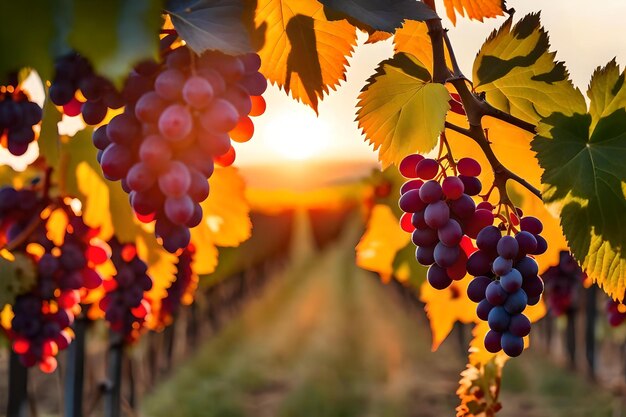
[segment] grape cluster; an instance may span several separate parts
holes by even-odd
[[[56,367],[56,354],[67,347],[72,340],[70,327],[76,314],[80,313],[80,301],[85,292],[100,286],[101,278],[95,270],[96,266],[107,260],[107,254],[103,248],[90,244],[97,231],[86,226],[80,217],[75,215],[65,206],[68,219],[68,224],[62,245],[58,246],[47,237],[45,223],[39,220],[43,209],[48,205],[46,201],[40,198],[34,190],[26,189],[18,190],[8,187],[0,189],[0,229],[3,233],[3,240],[11,242],[15,239],[22,239],[23,233],[29,234],[15,249],[29,255],[37,265],[36,286],[26,293],[18,296],[12,307],[14,314],[9,332],[12,343],[13,350],[20,355],[21,362],[26,366],[38,364],[44,372],[52,372]]]
[[[27,151],[29,144],[35,140],[35,132],[32,127],[42,122],[42,110],[37,103],[31,102],[27,94],[22,90],[18,88],[17,76],[12,79],[8,86],[0,86],[0,140],[11,153],[16,156],[21,156]]]
[[[523,313],[527,305],[534,305],[539,302],[544,287],[542,279],[538,275],[538,265],[530,255],[539,255],[547,251],[547,243],[540,234],[544,228],[536,217],[527,216],[520,219],[520,231],[513,235],[503,235],[500,227],[488,226],[479,232],[476,239],[477,250],[469,258],[466,269],[474,277],[468,288],[468,297],[473,301],[478,303],[477,314],[480,319],[487,321],[491,330],[485,335],[485,348],[493,353],[503,350],[508,356],[519,356],[524,348],[523,337],[529,334],[531,326],[530,321]]]
[[[109,80],[96,74],[88,60],[77,53],[70,53],[57,59],[55,63],[55,74],[49,89],[50,100],[57,106],[62,106],[65,115],[74,116],[81,114],[86,124],[95,125],[103,121],[109,108],[116,109],[124,106],[124,99]]]
[[[611,299],[610,298],[607,302],[605,307],[609,323],[611,327],[617,327],[626,321],[626,305],[618,301]]]
[[[402,186],[399,206],[405,213],[400,221],[405,231],[412,233],[412,241],[417,247],[415,258],[421,265],[428,266],[427,278],[430,285],[437,289],[446,289],[453,281],[462,279],[466,274],[467,255],[462,246],[464,236],[475,238],[479,231],[493,223],[495,217],[491,211],[476,206],[472,196],[478,195],[483,187],[477,177],[481,171],[480,165],[472,158],[462,158],[457,165],[459,176],[446,176],[438,161],[414,153],[405,158],[400,165],[400,171],[405,177],[412,178]]]
[[[577,301],[578,292],[586,276],[572,255],[567,251],[561,251],[558,265],[552,266],[542,273],[542,277],[545,284],[545,292],[544,297],[549,307],[551,314],[558,316],[562,315],[575,308]]]
[[[152,279],[147,275],[147,264],[138,257],[136,247],[132,244],[122,244],[114,239],[109,242],[112,251],[111,259],[116,269],[116,274],[110,279],[104,281],[103,285],[106,293],[99,303],[99,307],[105,314],[105,318],[109,323],[112,330],[124,336],[126,342],[133,342],[137,339],[151,309],[150,303],[146,296],[146,292],[152,288]]]
[[[181,305],[189,305],[193,300],[193,293],[197,287],[198,277],[192,270],[193,257],[195,256],[195,248],[191,245],[184,249],[178,257],[177,270],[174,281],[167,290],[167,295],[161,301],[161,306],[159,312],[159,322],[164,326],[170,325]]]
[[[261,96],[267,86],[267,80],[258,72],[261,63],[258,54],[249,54],[235,57],[212,51],[197,56],[184,45],[170,52],[163,65],[146,65],[135,70],[133,85],[135,90],[123,113],[112,119],[110,123],[97,129],[93,136],[94,145],[100,150],[98,157],[105,177],[110,180],[121,180],[123,189],[129,193],[130,202],[139,219],[148,222],[156,219],[155,234],[162,239],[164,248],[173,253],[188,246],[190,239],[189,228],[197,226],[202,218],[201,202],[207,198],[209,193],[208,178],[212,175],[215,163],[224,166],[231,165],[235,157],[230,139],[243,142],[251,138],[254,126],[248,115],[260,115],[266,106]]]

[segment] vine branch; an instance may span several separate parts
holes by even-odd
[[[449,82],[453,85],[460,97],[469,122],[469,128],[465,128],[446,122],[445,128],[455,131],[472,139],[477,143],[485,155],[494,173],[494,184],[500,195],[500,203],[512,205],[506,190],[506,184],[509,179],[520,184],[536,196],[541,199],[541,192],[527,181],[504,166],[499,160],[491,148],[491,144],[485,134],[482,122],[483,116],[490,116],[504,121],[534,134],[537,128],[531,124],[495,108],[471,90],[465,78],[458,67],[451,44],[441,23],[441,18],[426,20],[433,51],[433,81],[442,84]],[[454,63],[454,73],[447,67],[445,56],[445,45]],[[422,0],[434,10],[434,0]]]

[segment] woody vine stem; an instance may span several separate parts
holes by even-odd
[[[463,134],[476,142],[484,153],[494,172],[494,186],[499,190],[500,203],[512,206],[506,190],[506,184],[509,179],[518,183],[541,199],[541,192],[527,181],[504,166],[498,159],[491,147],[491,143],[486,136],[482,123],[482,117],[489,116],[501,120],[531,133],[535,133],[536,126],[493,107],[484,98],[470,90],[467,79],[460,71],[450,42],[446,31],[442,26],[440,18],[435,18],[426,21],[433,51],[433,81],[442,84],[451,83],[459,94],[469,122],[469,128],[461,127],[449,122],[445,122],[445,128]],[[452,73],[446,63],[445,52],[446,46],[453,66]],[[427,5],[436,12],[435,0],[421,0]]]

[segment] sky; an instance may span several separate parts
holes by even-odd
[[[354,121],[358,93],[379,62],[392,56],[393,47],[390,40],[372,45],[362,45],[367,36],[360,35],[358,46],[352,56],[347,74],[347,81],[323,100],[319,107],[319,117],[309,108],[289,98],[275,86],[270,86],[265,94],[268,105],[267,113],[255,119],[255,135],[251,141],[237,146],[237,164],[244,165],[266,164],[285,159],[355,159],[376,162],[376,154],[365,141]],[[596,67],[607,63],[615,56],[620,64],[626,64],[626,37],[623,33],[623,23],[626,16],[626,0],[603,0],[599,1],[579,0],[508,0],[507,5],[516,9],[516,20],[531,12],[541,11],[543,25],[549,32],[553,51],[558,51],[556,59],[565,61],[575,84],[585,93],[591,74]],[[450,29],[449,34],[458,60],[465,74],[471,74],[473,59],[490,32],[500,26],[506,18],[487,19],[482,23],[458,17],[456,28],[444,17],[444,26]],[[437,0],[439,15],[445,15],[442,0]]]
[[[347,80],[321,102],[319,106],[319,117],[308,107],[293,100],[275,86],[270,86],[264,96],[268,104],[266,114],[254,119],[256,133],[250,142],[236,145],[237,155],[236,165],[243,166],[276,164],[289,161],[297,163],[307,160],[353,160],[375,163],[377,158],[375,153],[365,141],[355,121],[356,103],[359,92],[379,62],[392,56],[393,50],[391,40],[371,45],[363,45],[366,35],[360,34],[358,46],[349,60],[350,66],[346,74]],[[626,64],[626,40],[622,27],[626,14],[626,0],[508,0],[507,5],[516,9],[516,21],[528,13],[541,11],[543,25],[549,32],[553,51],[558,51],[556,59],[565,61],[575,84],[585,91],[592,73],[597,66],[604,65],[615,56],[621,65]],[[502,24],[506,18],[487,19],[482,23],[459,17],[455,28],[446,18],[442,0],[437,0],[438,10],[444,19],[443,26],[450,29],[449,34],[458,60],[465,74],[471,74],[473,60],[483,42],[490,32]],[[30,152],[24,159],[11,161],[16,168],[22,168],[36,156],[36,152]],[[7,152],[0,148],[0,164],[7,161]]]

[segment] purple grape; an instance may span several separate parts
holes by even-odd
[[[436,231],[427,227],[426,229],[416,229],[412,234],[412,242],[417,246],[434,246],[438,241],[438,235]]]
[[[161,114],[167,106],[167,102],[154,91],[150,91],[140,97],[135,106],[135,116],[141,121],[145,123],[157,123]]]
[[[149,168],[148,165],[142,162],[139,162],[131,167],[127,175],[126,180],[128,187],[132,190],[140,192],[145,191],[149,189],[155,184],[156,180],[154,175]]]
[[[477,236],[476,240],[476,244],[478,248],[486,252],[491,253],[497,253],[497,246],[502,236],[500,229],[495,226],[487,226],[480,231]]]
[[[536,235],[535,237],[537,241],[537,248],[532,254],[536,255],[540,255],[546,252],[548,248],[548,246],[547,242],[542,236]]]
[[[459,245],[450,247],[443,244],[444,243],[439,242],[435,247],[434,253],[434,257],[436,264],[443,268],[448,268],[455,264],[460,254],[460,249]]]
[[[501,276],[500,281],[502,288],[509,293],[513,293],[517,291],[521,288],[523,280],[520,272],[516,269],[511,269],[509,272]]]
[[[504,304],[507,299],[508,294],[502,287],[500,281],[492,281],[488,286],[485,293],[487,299],[492,305],[497,306]]]
[[[472,217],[476,209],[475,203],[471,197],[464,193],[460,198],[451,202],[450,207],[453,214],[457,216],[461,219],[467,219]]]
[[[197,109],[202,109],[209,105],[214,95],[213,87],[211,85],[205,78],[198,76],[193,76],[188,78],[184,85],[182,93],[185,101],[191,106]]]
[[[430,227],[434,229],[438,229],[442,227],[448,223],[450,216],[450,211],[448,205],[443,201],[439,200],[427,206],[424,212],[424,217],[426,224]]]
[[[504,307],[500,306],[495,306],[489,313],[488,318],[488,322],[490,329],[500,332],[504,332],[508,329],[511,317]]]
[[[485,335],[484,344],[487,351],[491,353],[496,353],[502,350],[501,341],[502,333],[493,330],[489,330]]]
[[[443,180],[442,185],[442,191],[446,198],[452,200],[456,200],[461,197],[464,193],[464,184],[458,177],[452,176],[451,177],[447,177]]]
[[[525,277],[523,281],[522,288],[527,294],[529,299],[533,299],[537,297],[540,297],[543,292],[544,288],[544,284],[541,278],[537,276],[532,277]]]
[[[526,231],[534,235],[539,235],[543,231],[543,227],[542,223],[538,218],[531,216],[521,217],[520,223],[520,227],[522,231]]]
[[[113,143],[104,150],[102,156],[100,163],[105,178],[112,181],[116,181],[122,179],[126,175],[132,164],[132,157],[129,149],[124,146]]]
[[[506,259],[514,259],[517,255],[519,250],[519,246],[516,239],[511,236],[503,236],[500,240],[497,245],[497,254]]]
[[[165,100],[173,101],[181,98],[185,82],[185,77],[183,73],[174,69],[166,70],[159,74],[156,79],[154,84],[155,92]]]
[[[434,247],[430,246],[419,246],[416,250],[416,259],[421,265],[426,266],[430,266],[435,262],[434,257]]]
[[[534,259],[525,256],[515,264],[515,268],[519,271],[524,279],[535,277],[538,275],[539,269],[538,265]]]
[[[457,246],[461,241],[463,236],[463,232],[460,224],[454,219],[450,219],[443,227],[439,228],[438,233],[438,237],[441,242],[448,246]]]
[[[468,286],[467,290],[468,298],[472,301],[478,303],[485,299],[486,295],[485,294],[487,287],[492,281],[491,279],[485,276],[477,276],[472,280]]]
[[[486,275],[490,274],[491,270],[491,264],[492,258],[486,253],[480,250],[479,250],[470,255],[467,264],[467,270],[471,275],[475,276]]]
[[[487,299],[484,299],[478,303],[476,310],[477,315],[481,320],[486,321],[488,320],[488,316],[490,312],[494,307]]]
[[[526,294],[523,289],[519,289],[515,292],[510,294],[509,295],[504,304],[504,308],[508,313],[512,315],[520,313],[524,311],[528,302],[528,298]]]
[[[425,221],[424,218],[424,211],[418,211],[414,213],[413,212],[411,220],[412,224],[415,228],[423,229],[428,228],[428,226]]]
[[[427,204],[431,204],[439,200],[443,197],[443,193],[440,185],[437,181],[429,180],[423,184],[419,191],[420,198],[423,202]]]
[[[511,270],[513,266],[513,261],[499,256],[494,261],[492,265],[492,270],[496,275],[501,276],[508,274]]]
[[[427,279],[430,285],[434,288],[439,290],[443,290],[451,285],[452,281],[447,274],[446,269],[442,268],[435,264],[434,264],[429,267],[427,274]]]
[[[530,333],[531,327],[531,323],[529,319],[523,314],[517,314],[512,316],[510,322],[508,331],[514,335],[520,337],[526,336]]]
[[[482,184],[478,178],[461,175],[459,175],[459,179],[463,182],[464,186],[464,193],[470,196],[475,196],[479,194],[482,190]]]
[[[122,113],[114,117],[109,123],[106,128],[107,137],[113,142],[122,145],[129,146],[139,137],[140,131],[140,125],[134,117],[126,113]]]
[[[162,174],[158,180],[159,187],[163,193],[165,195],[169,197],[181,197],[187,193],[191,184],[191,177],[188,169],[182,162],[174,161],[169,164],[169,166]]]
[[[191,134],[193,127],[193,119],[191,114],[187,108],[179,104],[172,104],[163,111],[160,116],[158,122],[159,131],[164,138],[173,142],[181,141]]]
[[[409,213],[415,213],[424,210],[426,205],[421,199],[418,190],[410,190],[401,196],[399,202],[399,206],[402,211]]]
[[[530,254],[534,253],[537,249],[537,239],[530,233],[526,231],[521,231],[515,235],[515,238],[518,243],[519,247],[519,251],[524,254]]]
[[[512,357],[516,357],[520,355],[523,351],[524,347],[524,342],[522,337],[516,336],[509,332],[505,332],[502,336],[501,343],[502,349],[508,356]]]

